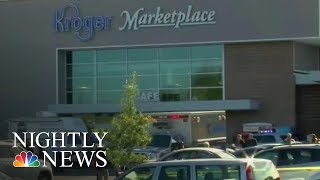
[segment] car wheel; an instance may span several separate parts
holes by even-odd
[[[41,172],[38,178],[38,180],[51,180],[51,177],[49,173],[42,172],[42,174]]]

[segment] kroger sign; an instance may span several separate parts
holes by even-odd
[[[82,41],[87,41],[92,39],[96,31],[106,31],[110,29],[110,26],[111,16],[90,16],[80,17],[80,13],[78,8],[76,5],[70,4],[71,5],[66,5],[63,9],[55,11],[54,25],[56,33],[57,32],[74,32],[75,36]],[[68,14],[69,16],[66,15]]]

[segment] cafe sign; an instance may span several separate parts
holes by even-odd
[[[145,91],[140,91],[137,96],[137,101],[142,102],[156,102],[160,101],[159,96],[159,91],[152,90],[149,90]]]

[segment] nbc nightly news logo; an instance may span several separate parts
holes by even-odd
[[[105,150],[82,151],[78,149],[87,148],[94,148],[95,144],[87,145],[88,132],[43,132],[39,133],[31,132],[23,132],[21,136],[15,132],[13,132],[14,138],[14,143],[13,147],[17,147],[20,145],[25,148],[27,148],[27,140],[31,141],[30,142],[30,148],[39,147],[43,149],[43,161],[39,161],[37,156],[31,152],[27,152],[23,151],[18,155],[17,154],[13,163],[13,167],[37,167],[41,166],[46,168],[49,161],[53,167],[73,168],[74,161],[72,157],[76,157],[76,163],[81,167],[88,167],[92,166],[92,161],[97,160],[94,167],[103,167],[107,166],[106,154]],[[103,132],[102,136],[99,136],[100,132],[92,132],[98,141],[96,148],[103,148],[103,141],[107,134],[107,132]],[[62,149],[67,148],[68,145],[68,150],[53,150],[52,153],[48,153],[45,148],[58,148]],[[83,142],[81,145],[77,144],[76,140],[78,137],[82,138]],[[66,144],[68,138],[69,140],[71,136],[72,141],[71,144],[67,144]],[[62,162],[58,165],[57,162]]]

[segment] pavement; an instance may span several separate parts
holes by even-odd
[[[96,171],[92,169],[80,168],[73,168],[71,169],[64,169],[63,172],[60,172],[54,173],[54,177],[53,180],[96,180]],[[108,180],[112,180],[115,179],[115,175],[114,177],[111,171],[111,175]]]

